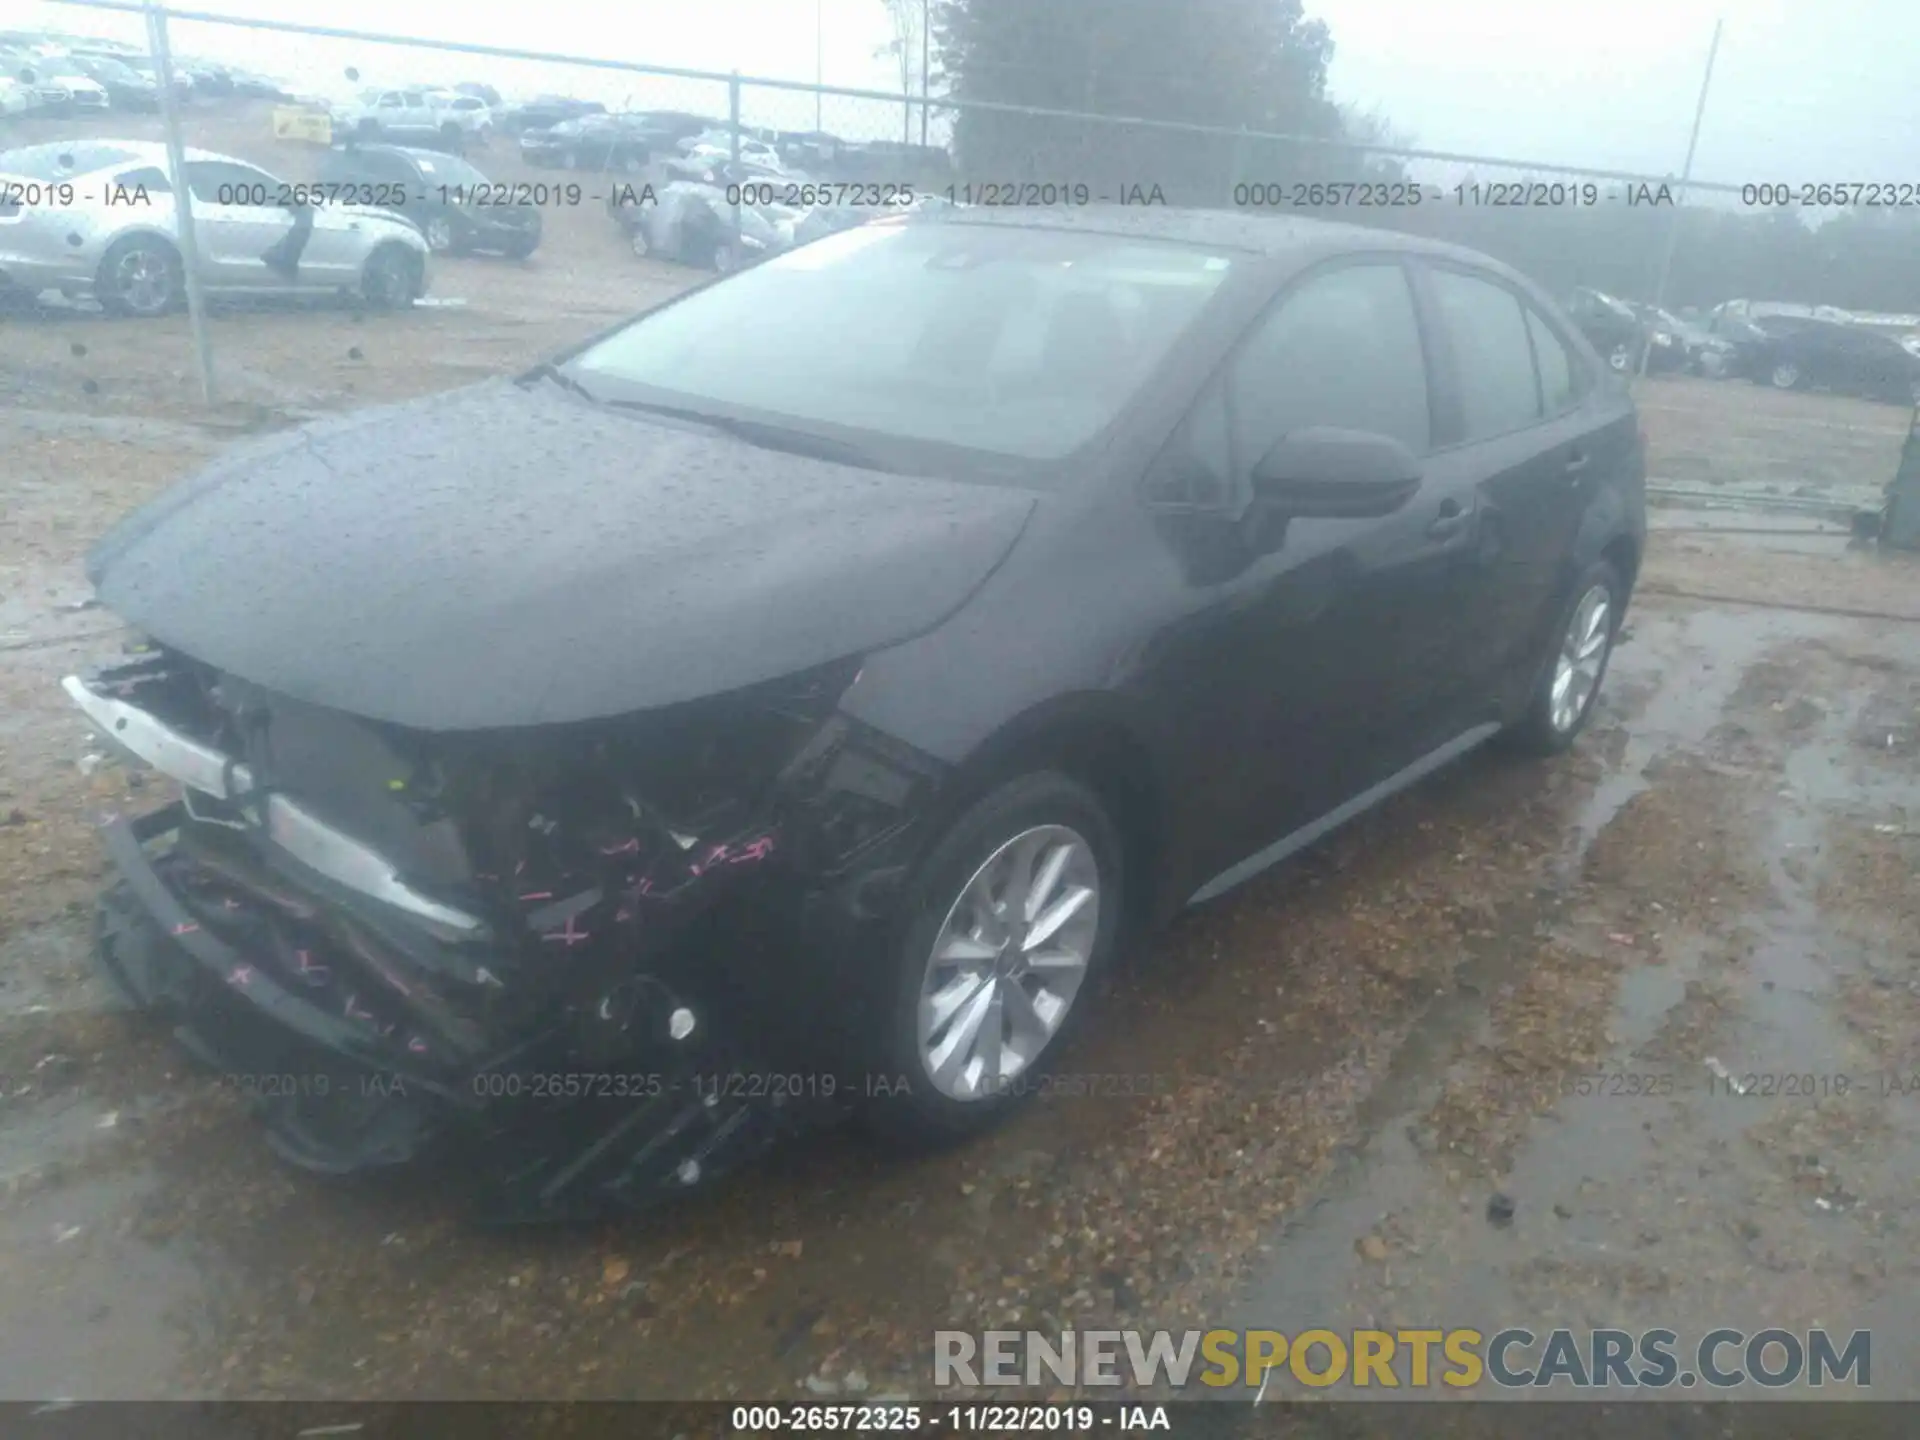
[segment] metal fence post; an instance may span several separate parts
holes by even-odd
[[[212,406],[216,397],[213,361],[208,332],[190,190],[187,180],[166,20],[167,12],[154,0],[148,0],[145,13],[150,47],[155,61],[183,271],[184,286],[204,403]]]
[[[737,259],[741,245],[742,226],[740,207],[740,190],[737,183],[741,144],[741,86],[739,72],[736,70],[730,73],[729,84],[730,160],[732,172],[736,178],[733,190],[734,198],[731,207],[733,239]]]
[[[1716,20],[1686,151],[1679,191],[1665,239],[1655,285],[1653,301],[1656,308],[1665,308],[1671,269],[1674,260],[1699,137],[1724,24],[1724,17]],[[1647,372],[1652,347],[1650,337],[1642,343],[1637,375],[1644,377]]]

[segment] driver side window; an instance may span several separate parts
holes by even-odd
[[[1421,456],[1431,449],[1431,425],[1425,359],[1410,286],[1402,265],[1390,261],[1346,265],[1309,278],[1284,298],[1258,323],[1229,365],[1228,382],[1236,453],[1243,468],[1253,466],[1284,434],[1308,427],[1330,427],[1387,435]]]

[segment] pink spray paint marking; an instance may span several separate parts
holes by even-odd
[[[199,931],[201,927],[196,923],[192,922],[184,922],[174,926],[171,933],[175,936],[182,936]]]
[[[330,967],[323,964],[316,964],[313,960],[310,951],[303,949],[295,950],[295,955],[297,972],[314,984],[323,984],[330,974]]]
[[[237,987],[243,987],[250,984],[254,974],[253,966],[240,965],[234,968],[227,976],[228,983]]]
[[[416,1034],[407,1041],[407,1048],[411,1053],[420,1054],[426,1054],[428,1048],[424,1040]]]
[[[590,938],[589,933],[577,930],[574,916],[568,916],[562,931],[548,932],[542,936],[545,941],[559,941],[570,948],[577,943],[581,943]]]
[[[374,1020],[373,1014],[357,1006],[357,996],[347,996],[344,1013],[347,1018],[355,1020]]]
[[[553,892],[529,892],[519,897],[522,902],[541,900],[549,900],[553,898]]]
[[[600,846],[600,853],[607,856],[639,853],[640,846],[637,836],[615,846]]]
[[[773,850],[773,840],[771,836],[763,836],[742,847],[740,851],[732,857],[729,863],[736,864],[762,860]]]

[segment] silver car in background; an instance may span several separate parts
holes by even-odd
[[[111,314],[143,317],[164,314],[182,301],[184,280],[171,173],[165,146],[154,142],[74,139],[0,152],[0,290],[95,300]],[[408,306],[426,290],[428,246],[418,229],[390,211],[325,203],[315,187],[289,184],[261,169],[227,156],[189,148],[184,152],[203,287],[210,296],[349,294],[378,309]],[[303,208],[311,218],[311,233],[294,266],[269,262],[296,226]]]

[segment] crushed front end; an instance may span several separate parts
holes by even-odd
[[[280,1155],[307,1168],[344,1174],[445,1152],[487,1178],[485,1208],[499,1219],[568,1218],[649,1205],[736,1167],[790,1131],[847,1109],[861,1085],[837,1040],[939,777],[931,764],[839,714],[835,703],[856,676],[851,662],[734,694],[613,721],[484,733],[425,733],[359,719],[262,690],[162,647],[146,647],[135,660],[63,686],[103,737],[181,785],[179,798],[151,815],[110,819],[104,837],[118,875],[101,904],[100,959],[137,1006],[167,1018],[183,1045],[249,1096]]]

